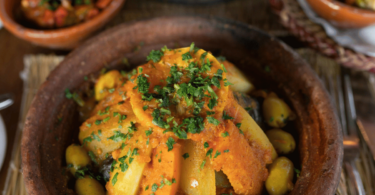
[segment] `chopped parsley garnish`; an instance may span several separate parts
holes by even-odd
[[[171,115],[171,111],[164,108],[161,108],[161,110],[160,108],[161,114],[165,115],[166,114],[167,115]]]
[[[217,100],[213,98],[209,100],[209,102],[208,107],[212,110],[217,104]]]
[[[110,93],[113,93],[115,90],[115,88],[110,88],[112,89],[108,89],[109,94]]]
[[[111,117],[107,117],[103,119],[103,122],[107,122],[110,118]]]
[[[86,123],[86,126],[90,128],[91,126],[91,124],[90,123]]]
[[[98,135],[101,136],[102,136],[102,131],[100,130],[98,130]]]
[[[246,107],[245,110],[249,112],[250,111],[254,109],[251,107]]]
[[[115,168],[115,166],[117,163],[117,161],[115,160],[113,160],[111,166],[110,171],[113,172]]]
[[[146,191],[149,189],[149,185],[148,184],[145,188],[145,192]]]
[[[134,158],[130,157],[129,160],[129,164],[131,164],[133,162]]]
[[[73,95],[68,88],[66,89],[65,90],[65,96],[67,99],[71,99],[73,96]]]
[[[144,112],[145,111],[147,110],[149,106],[148,105],[144,105],[143,108]]]
[[[113,140],[114,142],[125,141],[127,137],[127,134],[124,134],[119,131],[114,131],[114,135],[108,138],[109,139]]]
[[[134,148],[131,156],[138,155],[139,155],[138,150],[138,148]]]
[[[97,160],[96,162],[96,157],[94,153],[91,151],[89,151],[88,154],[92,161],[96,164],[98,164]]]
[[[215,156],[214,154],[214,158],[217,158],[221,153],[222,152],[216,151]]]
[[[130,133],[134,133],[136,130],[137,132],[137,130],[134,123],[132,121],[130,122],[131,124],[128,128],[128,132]]]
[[[242,123],[236,123],[236,127],[239,128],[240,128]]]
[[[186,153],[181,156],[185,159],[189,158],[189,154],[187,153]]]
[[[214,112],[206,111],[207,116],[208,115],[212,115],[216,113]]]
[[[114,186],[116,184],[118,175],[120,173],[116,173],[112,179],[112,186]]]
[[[213,117],[209,117],[211,116],[207,117],[206,117],[209,123],[214,124],[216,126],[220,124],[220,121],[216,119]]]
[[[182,60],[184,60],[184,61],[192,59],[192,57],[190,53],[191,52],[186,52],[188,53],[182,54]]]
[[[152,50],[148,56],[147,57],[147,61],[150,61],[151,60],[155,63],[159,61],[160,61],[160,60],[164,54],[164,53],[158,50]]]
[[[224,149],[224,153],[228,153],[229,151],[229,149],[225,150]]]
[[[192,52],[194,51],[195,47],[194,41],[192,44],[191,42],[190,49],[189,51]]]
[[[230,135],[229,134],[228,132],[225,132],[221,134],[222,137],[226,137]]]
[[[166,128],[164,127],[168,124],[164,121],[163,122],[163,117],[160,111],[160,109],[154,109],[153,113],[152,114],[153,120],[152,122],[153,124],[162,128]]]
[[[150,85],[146,77],[142,75],[140,75],[137,77],[137,81],[138,91],[141,93],[147,93],[149,91],[149,87]]]
[[[102,122],[102,120],[96,120],[95,123],[96,125],[100,125]]]
[[[203,160],[203,161],[200,166],[201,169],[203,169],[205,165],[206,161],[207,160]]]
[[[269,120],[270,123],[274,121],[274,117],[271,117]]]
[[[156,192],[157,188],[158,190],[158,185],[155,183],[154,183],[151,188],[152,192]]]
[[[153,131],[150,127],[150,130],[146,130],[145,132],[147,137],[148,136],[150,135],[154,132]]]
[[[211,148],[207,151],[206,156],[210,156],[212,159],[212,155],[213,149]]]
[[[95,140],[100,141],[102,140],[98,137],[100,136],[95,135],[93,131],[92,134],[91,134]]]
[[[294,168],[294,170],[296,173],[297,178],[300,177],[300,172],[302,172],[298,169]]]
[[[223,112],[223,116],[221,117],[225,120],[229,120],[234,119],[234,118],[228,115],[227,114],[224,110]]]
[[[171,151],[173,148],[174,143],[175,145],[175,140],[171,137],[169,137],[166,143],[167,147],[168,147],[168,151]]]
[[[90,136],[83,139],[83,145],[84,145],[93,141],[93,138]]]
[[[204,148],[208,148],[209,146],[208,142],[205,142],[204,144]]]
[[[127,144],[123,143],[122,142],[121,149],[124,149],[126,145]]]
[[[162,48],[161,47],[161,51],[164,52],[169,51],[169,50],[166,45]]]
[[[226,87],[227,86],[234,85],[234,84],[229,82],[229,81],[226,80],[228,79],[224,79],[224,86]]]
[[[120,168],[122,172],[123,172],[127,171],[129,167],[127,163],[125,162],[121,164],[120,163]]]

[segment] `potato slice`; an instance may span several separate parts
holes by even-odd
[[[216,171],[222,170],[228,178],[236,193],[247,195],[253,195],[260,194],[263,188],[264,182],[268,176],[268,172],[265,164],[262,160],[257,158],[254,151],[250,146],[246,139],[237,128],[232,121],[228,120],[220,127],[216,133],[216,136],[213,142],[208,144],[213,146],[212,158],[213,166]]]
[[[203,146],[199,145],[198,143],[191,140],[184,140],[182,144],[182,153],[185,157],[181,156],[181,175],[180,179],[179,192],[186,194],[193,195],[216,195],[215,176],[215,172],[209,160],[210,159],[206,159],[205,150],[204,152]],[[207,161],[201,170],[202,163],[205,159]],[[186,157],[188,153],[188,157]]]
[[[134,149],[129,152],[130,146],[126,146],[121,152],[120,157],[116,162],[117,162],[114,169],[110,174],[110,179],[108,183],[107,181],[106,188],[108,192],[108,195],[134,195],[138,194],[140,183],[143,176],[144,169],[149,162],[144,159],[149,159],[152,152],[151,146],[147,147],[144,152],[137,155],[132,155]],[[120,159],[125,156],[127,157],[122,163]],[[126,164],[123,168],[121,164]],[[128,166],[126,170],[126,165]],[[133,158],[133,160],[129,159]]]
[[[137,119],[131,109],[129,101],[127,101],[120,105],[112,106],[107,109],[101,110],[100,113],[93,116],[87,120],[81,125],[79,135],[79,139],[81,143],[88,151],[92,151],[98,159],[99,165],[102,160],[104,160],[107,153],[110,153],[121,146],[123,141],[127,138],[125,137],[128,132],[130,126],[136,123]]]
[[[141,187],[139,195],[148,195],[153,193],[156,195],[172,195],[176,194],[180,180],[181,162],[181,146],[179,143],[175,143],[171,151],[169,151],[165,144],[160,145],[154,149],[152,156],[152,162],[147,165],[143,175],[144,175],[140,187]]]
[[[271,164],[273,160],[277,158],[277,153],[273,146],[264,132],[247,112],[244,108],[239,105],[234,99],[231,103],[226,106],[225,110],[227,114],[234,118],[234,123],[241,123],[240,128],[249,142],[253,148],[260,147],[257,151],[257,155],[267,164]],[[232,94],[229,98],[233,98]]]
[[[236,92],[246,93],[250,93],[255,88],[253,84],[247,79],[235,65],[228,61],[223,61],[222,63],[226,69],[227,71],[227,80],[234,85],[230,85],[230,89]]]
[[[123,82],[121,79],[122,77],[120,73],[116,70],[112,70],[103,75],[100,76],[97,81],[95,85],[95,98],[98,102],[99,101],[103,99],[110,94],[110,90],[113,88],[114,88]]]

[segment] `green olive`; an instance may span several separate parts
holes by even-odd
[[[81,146],[72,144],[66,150],[66,162],[68,166],[72,166],[70,168],[71,173],[74,175],[77,170],[82,167],[84,167],[90,164],[91,162],[90,158],[88,155],[87,151],[82,147]]]
[[[286,194],[292,190],[293,188],[293,182],[292,184],[293,176],[293,172],[294,168],[293,164],[288,158],[284,157],[279,157],[274,161],[270,167],[269,171],[269,175],[267,179],[265,184],[267,190],[270,195],[282,195]]]
[[[75,192],[79,195],[105,195],[105,192],[103,187],[98,181],[94,179],[89,176],[85,176],[84,178],[77,179],[75,185]]]
[[[291,153],[295,150],[296,144],[294,139],[292,135],[291,134],[280,129],[274,129],[267,131],[266,134],[270,141],[274,147],[278,154],[287,154]]]
[[[293,114],[290,109],[288,105],[274,93],[270,93],[266,98],[263,103],[263,114],[266,121],[269,126],[277,128],[281,128],[285,126],[288,120],[292,119],[293,118]]]

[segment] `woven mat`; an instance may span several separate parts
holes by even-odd
[[[20,142],[20,138],[22,135],[22,131],[25,115],[36,92],[40,85],[46,78],[51,70],[53,70],[56,66],[63,58],[62,56],[44,55],[30,55],[24,57],[25,68],[21,75],[24,81],[24,87],[22,104],[18,132],[14,144],[10,169],[8,171],[7,180],[5,186],[8,187],[4,190],[3,195],[27,195],[23,181],[21,169]],[[372,178],[375,178],[374,169],[374,164],[372,163],[369,150],[363,144],[363,149],[357,162],[358,168],[360,172],[368,195],[375,195]],[[306,59],[313,67],[315,69],[320,66],[339,66],[334,61],[320,55],[309,49],[298,50],[302,57]],[[342,172],[341,179],[336,195],[347,195],[346,180],[345,174]]]
[[[24,82],[24,85],[22,101],[19,123],[12,151],[12,155],[10,165],[8,170],[7,177],[4,190],[2,195],[27,195],[26,190],[24,185],[23,180],[21,169],[21,141],[23,126],[28,109],[39,87],[45,80],[49,74],[63,59],[63,57],[51,55],[29,55],[24,57],[24,70],[20,74],[20,75]],[[10,143],[13,140],[9,140]]]

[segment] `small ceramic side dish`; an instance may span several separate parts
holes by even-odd
[[[0,0],[0,19],[2,20],[4,27],[16,36],[37,45],[51,48],[60,49],[71,49],[75,47],[89,36],[94,32],[102,27],[106,23],[116,15],[121,8],[125,1],[126,0],[114,0],[102,11],[95,17],[83,23],[78,24],[70,27],[58,29],[46,30],[42,30],[34,29],[26,27],[19,23],[18,23],[15,12],[20,6],[20,0]]]
[[[375,11],[360,8],[343,3],[336,0],[306,0],[315,12],[323,18],[330,22],[334,25],[341,28],[362,28],[370,25],[375,24]]]

